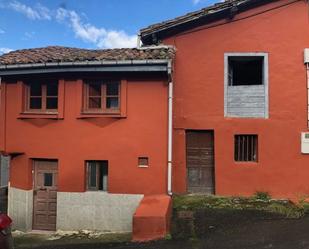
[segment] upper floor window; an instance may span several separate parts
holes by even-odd
[[[26,111],[49,112],[57,112],[58,106],[58,82],[32,82],[26,84],[26,106]]]
[[[226,53],[225,58],[224,71],[225,69],[224,80],[224,111],[225,117],[246,118],[269,118],[268,91],[268,53],[257,53]]]
[[[255,85],[263,85],[263,63],[264,57],[262,56],[230,56],[228,59],[229,86]]]
[[[84,84],[84,101],[83,108],[85,112],[91,112],[112,113],[120,113],[120,82],[91,81],[86,81]]]

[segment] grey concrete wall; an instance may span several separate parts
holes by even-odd
[[[8,180],[9,170],[9,166],[10,158],[8,157],[0,156],[0,187],[7,186],[8,186]]]
[[[227,86],[227,94],[226,115],[230,117],[249,117],[264,118],[266,113],[265,102],[265,85],[255,85],[251,86]]]
[[[23,231],[27,231],[32,230],[32,225],[33,203],[33,191],[31,190],[28,191],[15,188],[11,187],[9,187],[8,192],[8,213],[11,218],[12,218],[13,222],[13,229],[15,229]]]
[[[132,231],[132,223],[133,215],[140,202],[144,195],[113,194],[111,194],[104,192],[90,192],[78,193],[58,192],[57,199],[57,229],[66,231],[81,230],[92,230],[116,232],[128,232]]]

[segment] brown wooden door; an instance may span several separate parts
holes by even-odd
[[[34,160],[34,195],[33,218],[33,229],[38,230],[56,230],[56,223],[57,201],[57,185],[58,172],[57,161],[53,160]]]
[[[187,188],[188,192],[193,193],[215,194],[214,169],[214,137],[212,131],[188,131],[186,134],[186,146],[187,168]]]

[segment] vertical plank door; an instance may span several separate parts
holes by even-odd
[[[213,131],[186,131],[186,147],[187,169],[187,192],[191,193],[215,194],[214,159],[214,138]]]
[[[57,161],[53,160],[34,160],[34,194],[33,217],[33,229],[38,230],[56,230],[56,224],[57,202],[57,190],[58,182],[57,184],[58,172],[58,168]]]

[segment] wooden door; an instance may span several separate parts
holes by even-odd
[[[33,229],[38,230],[56,230],[56,223],[57,201],[57,185],[58,172],[57,161],[53,160],[34,160],[34,194],[33,217]]]
[[[213,131],[188,131],[186,134],[186,146],[187,168],[187,191],[190,193],[196,193],[213,194],[215,193],[214,170],[214,138]]]

